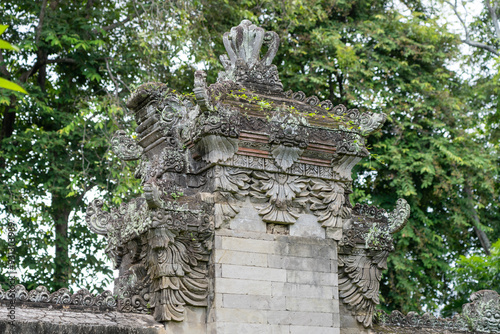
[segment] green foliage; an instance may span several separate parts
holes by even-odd
[[[456,286],[454,290],[456,295],[452,303],[445,308],[443,313],[447,315],[460,308],[465,303],[469,302],[469,296],[472,291],[477,291],[486,289],[490,290],[494,290],[500,293],[500,239],[491,246],[491,255],[487,256],[480,254],[475,254],[467,256],[461,255],[453,271]]]
[[[26,94],[28,93],[20,86],[12,82],[2,78],[0,78],[0,88],[2,88],[19,92]],[[0,39],[0,49],[4,49],[18,51],[20,50],[16,47],[5,41]],[[8,27],[7,25],[0,25],[0,36]]]

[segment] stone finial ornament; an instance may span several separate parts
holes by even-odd
[[[106,252],[114,261],[121,274],[114,285],[120,309],[141,312],[150,308],[156,320],[161,322],[184,321],[186,307],[202,307],[208,304],[211,280],[216,279],[209,276],[214,235],[221,229],[228,229],[244,203],[251,205],[269,233],[287,234],[290,225],[297,224],[301,215],[307,214],[317,218],[318,227],[329,238],[340,244],[339,261],[341,266],[339,288],[343,302],[354,309],[356,318],[366,326],[370,325],[373,308],[378,302],[378,284],[388,254],[392,249],[392,234],[401,229],[409,215],[409,207],[404,200],[398,201],[396,211],[388,215],[383,210],[357,205],[353,208],[349,200],[352,185],[351,170],[362,158],[369,156],[364,137],[380,128],[386,119],[384,114],[362,113],[314,96],[308,97],[302,92],[284,91],[276,66],[271,64],[279,48],[279,36],[274,32],[268,32],[246,20],[222,37],[228,54],[220,57],[226,71],[219,73],[218,82],[208,86],[205,72],[195,72],[194,85],[195,100],[189,95],[180,94],[163,84],[149,83],[142,85],[132,94],[127,105],[134,114],[137,125],[135,139],[120,131],[112,138],[113,151],[125,161],[140,159],[135,176],[141,180],[143,195],[108,211],[104,210],[102,201],[96,200],[88,206],[86,221],[91,230],[106,237],[108,241]],[[262,56],[261,47],[267,45],[267,52]]]
[[[220,59],[226,71],[219,73],[219,82],[226,81],[240,82],[256,88],[260,88],[264,87],[268,90],[278,92],[283,90],[283,86],[279,78],[277,68],[272,62],[278,50],[280,42],[278,34],[274,32],[267,32],[263,29],[253,24],[248,20],[243,20],[239,26],[232,28],[230,32],[226,32],[223,37],[224,45],[228,55],[221,55]],[[260,54],[263,43],[268,46],[267,52],[261,59]]]

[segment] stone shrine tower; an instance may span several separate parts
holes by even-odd
[[[106,252],[113,260],[120,274],[114,283],[118,311],[152,314],[157,321],[165,324],[167,333],[315,333],[370,333],[374,308],[378,304],[379,282],[389,254],[393,249],[392,236],[404,226],[411,210],[405,200],[399,199],[391,213],[374,207],[350,203],[349,195],[352,191],[351,171],[354,165],[369,154],[365,147],[365,137],[382,126],[386,118],[384,114],[365,113],[297,92],[284,91],[276,66],[271,64],[280,44],[278,35],[258,27],[246,20],[222,37],[228,54],[220,57],[226,71],[221,72],[215,84],[207,85],[204,71],[195,72],[195,99],[182,95],[166,85],[157,83],[143,84],[130,98],[127,105],[135,114],[137,124],[135,140],[120,130],[112,140],[113,151],[123,160],[141,160],[135,176],[141,179],[144,195],[109,211],[103,210],[103,202],[97,199],[88,207],[86,221],[93,232],[107,236],[108,244]],[[262,45],[268,46],[265,55],[260,54]]]

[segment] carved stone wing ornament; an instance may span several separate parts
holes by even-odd
[[[353,211],[352,220],[359,220],[361,224],[351,223],[351,227],[346,230],[345,237],[344,243],[345,247],[339,255],[339,295],[344,304],[349,308],[358,321],[366,327],[371,327],[375,306],[379,304],[378,294],[382,271],[387,269],[387,260],[389,252],[393,250],[393,243],[392,234],[401,230],[406,223],[410,213],[410,207],[404,199],[399,199],[396,204],[396,208],[390,213],[386,215],[384,210],[380,210],[374,207],[363,206],[357,205]],[[357,245],[364,248],[353,248]]]

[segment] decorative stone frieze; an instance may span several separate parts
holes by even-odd
[[[68,289],[63,288],[53,293],[49,292],[45,286],[39,286],[29,292],[23,285],[18,284],[11,290],[4,290],[0,287],[0,302],[13,300],[16,303],[21,303],[27,306],[39,307],[49,305],[53,307],[63,307],[77,309],[87,308],[101,310],[115,310],[117,307],[117,300],[109,290],[97,295],[91,294],[87,289],[81,289],[72,295]]]
[[[375,317],[375,321],[379,326],[398,327],[421,328],[427,328],[458,331],[469,333],[500,333],[500,297],[498,293],[491,290],[482,290],[471,294],[470,298],[471,302],[462,306],[462,314],[458,314],[451,318],[438,318],[428,313],[422,315],[412,312],[405,315],[398,311],[393,311],[389,314],[379,310]]]

